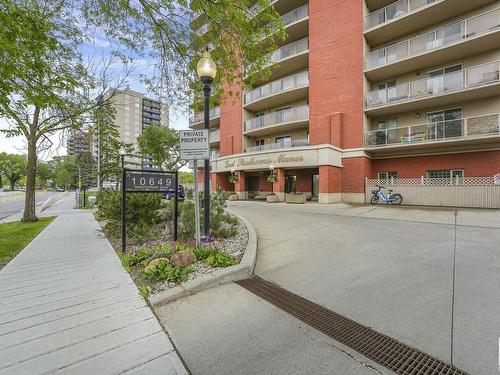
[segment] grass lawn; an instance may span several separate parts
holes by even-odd
[[[37,222],[31,223],[23,223],[19,221],[15,222],[0,224],[0,269],[11,260],[43,230],[49,224],[54,220],[55,216],[52,217],[41,217]]]

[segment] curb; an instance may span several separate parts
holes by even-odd
[[[48,208],[56,202],[69,194],[69,192],[62,192],[60,193],[55,195],[48,198],[42,205],[40,209],[40,212],[42,212]]]
[[[241,262],[237,265],[217,270],[211,274],[192,280],[168,290],[153,294],[148,298],[151,305],[155,307],[171,302],[177,299],[191,295],[206,289],[221,285],[225,283],[237,281],[250,277],[253,273],[256,261],[257,251],[257,236],[255,230],[248,220],[230,210],[225,210],[234,215],[245,224],[248,234],[248,241],[246,249]]]

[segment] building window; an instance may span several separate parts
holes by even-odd
[[[460,169],[453,169],[451,170],[428,170],[427,173],[427,177],[430,178],[457,178],[455,177],[463,178],[464,176],[464,170]]]
[[[463,135],[463,121],[462,117],[463,115],[462,108],[457,108],[440,111],[427,113],[426,117],[428,138],[431,140],[438,139],[459,137]]]
[[[264,139],[259,139],[255,141],[255,145],[258,146],[263,146],[264,144]]]
[[[378,179],[380,179],[382,180],[394,178],[395,180],[397,177],[397,172],[379,172],[378,175]]]

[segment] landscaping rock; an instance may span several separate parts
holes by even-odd
[[[145,271],[152,269],[154,269],[161,260],[163,260],[167,262],[168,264],[169,260],[168,258],[157,258],[155,259],[154,259],[145,267]]]
[[[185,267],[189,266],[195,262],[196,261],[196,257],[194,253],[194,252],[189,251],[183,252],[176,252],[172,255],[170,259],[170,263],[174,266],[178,266]]]
[[[267,195],[266,198],[267,203],[277,203],[278,201],[278,199],[276,195]]]
[[[237,201],[238,199],[238,195],[235,193],[231,193],[228,198],[229,201]]]

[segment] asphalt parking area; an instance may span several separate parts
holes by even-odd
[[[474,374],[491,374],[498,372],[498,341],[500,331],[500,212],[491,210],[465,210],[372,206],[326,205],[297,205],[233,202],[231,208],[247,218],[256,228],[259,244],[256,274],[308,299]],[[284,365],[283,371],[276,370],[276,361],[280,362],[283,352],[295,351],[298,345],[305,345],[309,351],[322,354],[320,363],[330,369],[343,368],[342,373],[363,374],[359,368],[347,369],[361,363],[368,374],[386,371],[304,325],[275,311],[261,300],[231,285],[195,295],[190,301],[179,301],[164,308],[163,312],[173,324],[167,324],[175,343],[195,374],[203,368],[190,341],[205,343],[204,335],[182,335],[183,322],[182,315],[193,309],[203,313],[200,321],[189,322],[197,331],[220,336],[237,335],[241,340],[228,346],[223,345],[208,351],[216,361],[211,365],[213,369],[229,365],[243,373],[260,373],[252,370],[252,350],[245,338],[252,334],[260,344],[259,351],[264,347],[276,354],[259,361],[259,369],[273,369],[270,373],[322,373],[314,362],[304,359],[301,363],[307,370],[299,371]],[[307,334],[290,337],[290,329],[278,331],[269,338],[257,322],[268,321],[272,310],[277,325],[301,327]],[[223,289],[225,294],[222,312],[217,314],[213,303]],[[326,346],[336,355],[328,355],[323,351]],[[240,359],[239,366],[234,363],[235,357]],[[281,348],[281,352],[271,351],[277,347]],[[306,344],[311,337],[315,338],[310,344]]]

